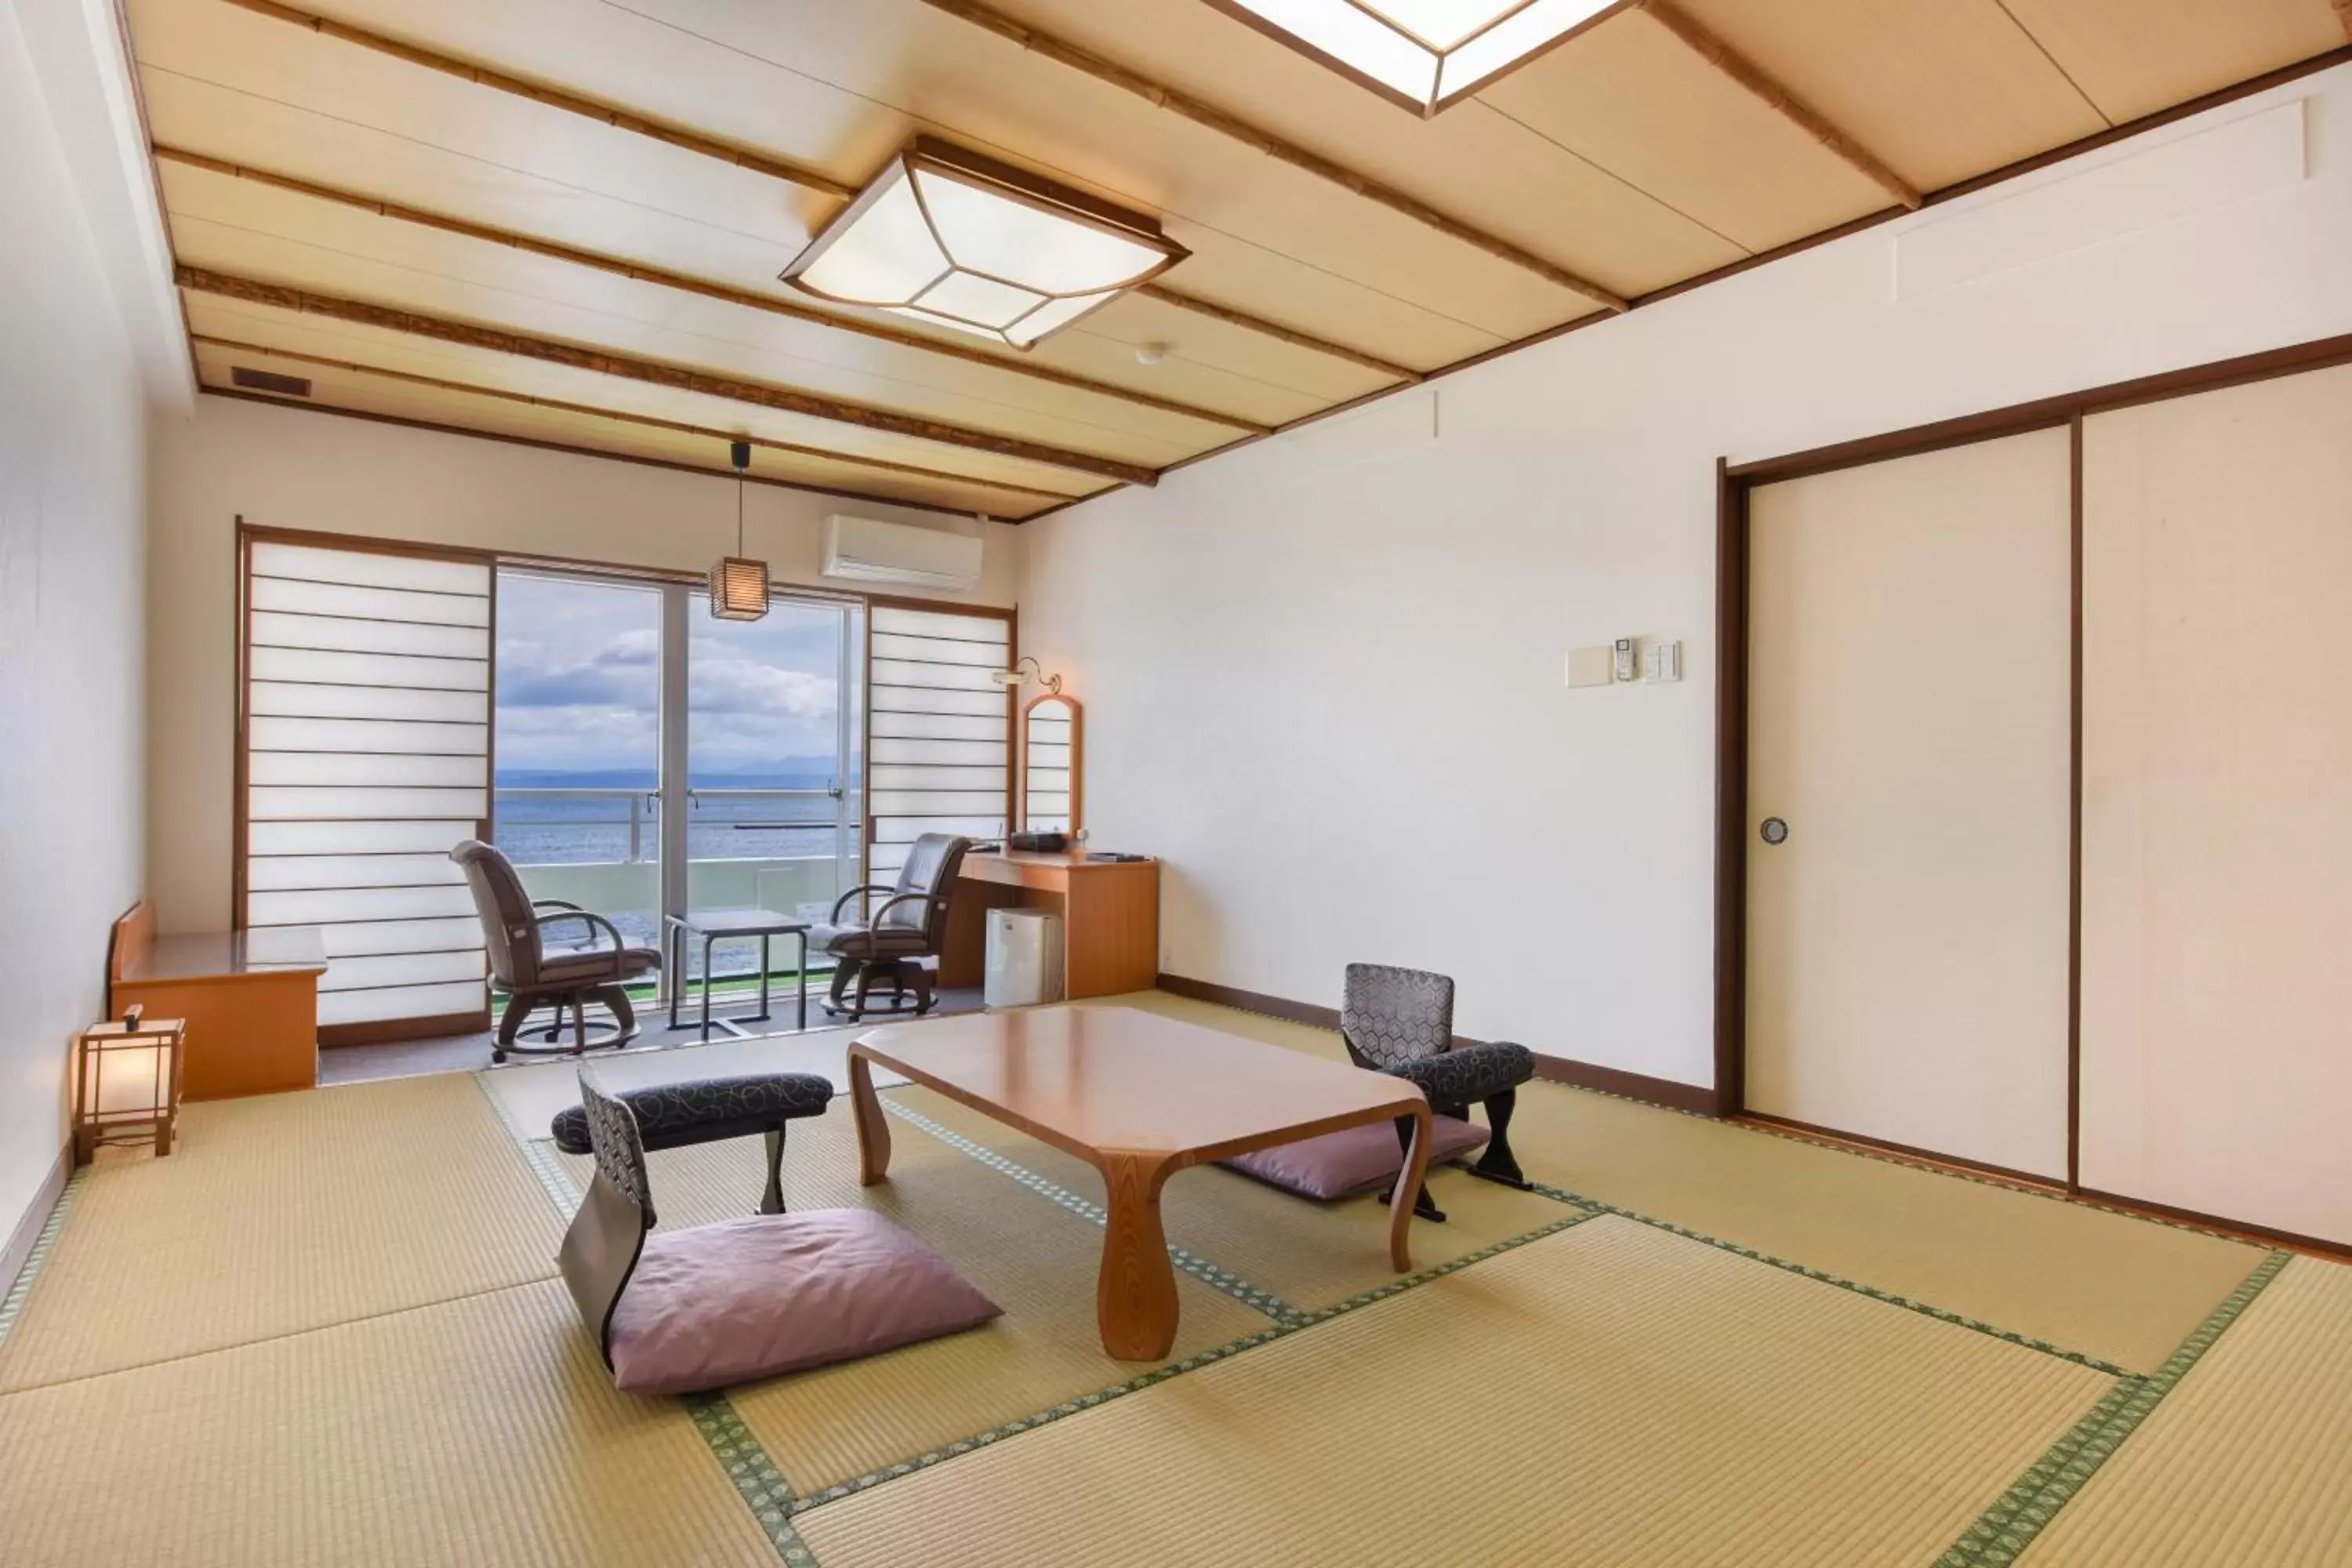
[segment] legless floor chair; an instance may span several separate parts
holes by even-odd
[[[1437,1116],[1466,1120],[1470,1104],[1485,1105],[1490,1134],[1484,1154],[1468,1169],[1472,1174],[1524,1191],[1528,1184],[1508,1145],[1507,1133],[1516,1101],[1516,1087],[1534,1078],[1534,1056],[1526,1047],[1507,1041],[1491,1041],[1455,1050],[1453,1037],[1454,981],[1448,976],[1417,970],[1370,964],[1349,964],[1346,973],[1340,1024],[1344,1041],[1356,1065],[1402,1078],[1423,1089]],[[1415,1213],[1424,1217],[1444,1221],[1424,1186],[1416,1197]],[[1398,1123],[1400,1142],[1409,1144],[1412,1123],[1408,1118]]]
[[[885,1217],[862,1208],[757,1215],[659,1233],[638,1114],[583,1069],[580,1076],[583,1115],[595,1165],[586,1195],[558,1251],[559,1270],[620,1390],[648,1394],[697,1393],[866,1355],[982,1325],[1002,1311],[925,1244]]]

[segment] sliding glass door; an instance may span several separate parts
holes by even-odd
[[[634,943],[660,948],[665,912],[753,905],[817,917],[861,879],[858,660],[864,641],[861,606],[854,603],[779,595],[760,622],[718,621],[702,593],[688,585],[504,568],[499,574],[496,835],[535,898],[562,899],[609,916]],[[721,944],[713,960],[719,984],[757,981],[757,944]],[[693,945],[684,973],[664,974],[662,993],[702,984],[700,946]],[[781,981],[793,960],[793,944],[777,942],[771,956]]]
[[[662,926],[660,678],[664,647],[663,589],[653,584],[502,569],[498,573],[495,840],[518,867],[533,898],[563,900],[607,916],[635,945],[657,947]]]
[[[759,907],[819,922],[841,893],[858,884],[861,856],[852,704],[843,700],[857,684],[851,668],[859,608],[838,602],[773,597],[768,616],[751,623],[712,618],[706,595],[687,594],[686,723],[683,792],[686,905],[694,908]],[[757,976],[758,943],[722,944],[713,959],[720,979]],[[777,942],[771,956],[779,972],[792,962],[793,943]],[[701,981],[699,949],[689,953],[684,983]]]

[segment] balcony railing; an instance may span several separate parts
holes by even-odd
[[[859,796],[854,789],[688,789],[687,902],[697,907],[759,906],[812,914],[860,880]],[[662,946],[660,795],[657,791],[615,787],[500,788],[495,792],[494,838],[512,860],[532,897],[566,900],[605,915],[635,944]],[[722,945],[713,960],[717,981],[758,978],[758,944],[749,942]],[[777,938],[770,953],[774,974],[790,976],[795,944]],[[700,954],[696,943],[682,980],[699,979]]]

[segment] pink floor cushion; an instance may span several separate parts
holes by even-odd
[[[882,1216],[855,1208],[744,1217],[647,1237],[638,1266],[612,1314],[610,1345],[615,1385],[631,1394],[677,1394],[705,1391],[856,1358],[975,1327],[1002,1312],[926,1244]]]
[[[1221,1163],[1261,1181],[1308,1197],[1329,1201],[1384,1189],[1393,1183],[1402,1168],[1403,1155],[1393,1122],[1381,1121],[1234,1156]],[[1465,1157],[1482,1148],[1491,1137],[1486,1127],[1440,1115],[1434,1118],[1431,1166]]]

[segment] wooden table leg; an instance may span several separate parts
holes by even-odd
[[[870,1060],[853,1045],[848,1057],[851,1096],[860,1158],[860,1184],[875,1185],[886,1178],[892,1148],[886,1115],[873,1085]]]
[[[1425,1180],[1433,1130],[1432,1113],[1426,1102],[1415,1107],[1412,1142],[1397,1186],[1392,1191],[1390,1202],[1390,1247],[1392,1268],[1401,1273],[1409,1272],[1412,1267],[1409,1247],[1409,1228],[1413,1216],[1413,1205]]]
[[[1171,1172],[1164,1158],[1112,1154],[1103,1163],[1108,1215],[1097,1292],[1098,1323],[1103,1347],[1115,1359],[1137,1361],[1162,1360],[1171,1350],[1179,1319],[1179,1300],[1160,1212],[1160,1189]]]

